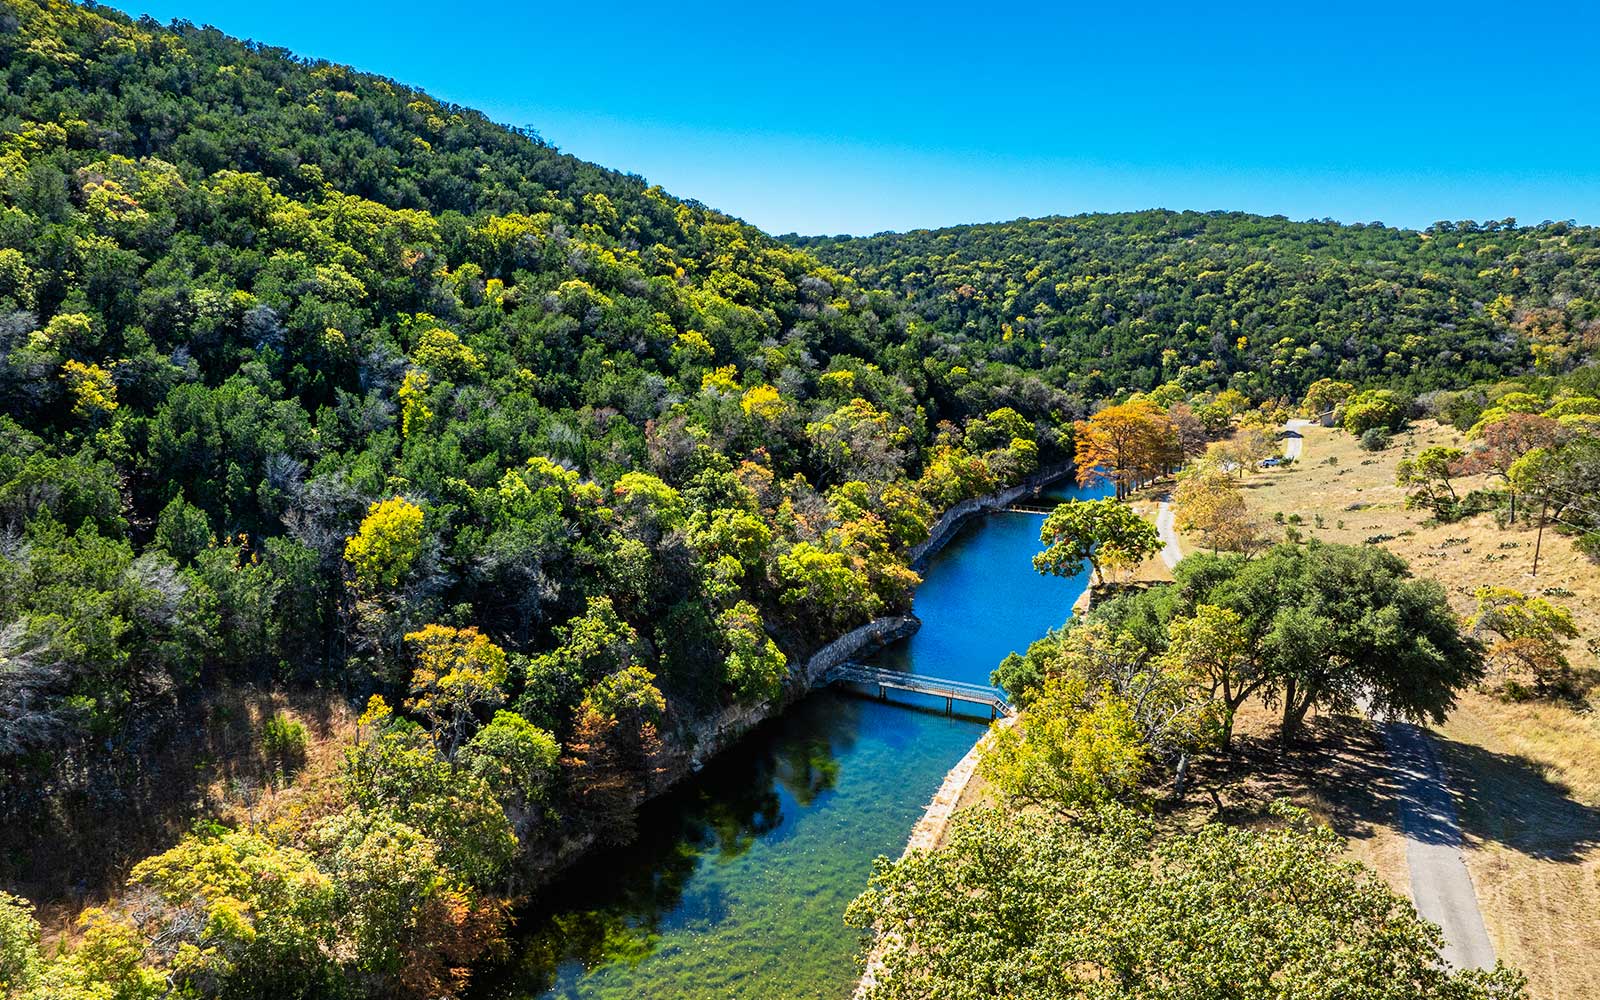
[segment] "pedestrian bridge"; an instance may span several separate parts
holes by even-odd
[[[992,718],[1015,715],[1015,710],[1000,688],[915,674],[855,663],[845,663],[828,672],[825,680],[831,684],[859,685],[870,689],[876,687],[879,700],[886,700],[889,690],[902,691],[946,699],[946,714],[953,714],[955,701],[989,708]]]
[[[1004,508],[1007,512],[1048,515],[1054,512],[1057,505],[1048,504],[1039,502],[1016,502]]]

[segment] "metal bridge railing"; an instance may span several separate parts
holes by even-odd
[[[947,702],[947,713],[952,712],[954,700],[977,704],[990,708],[995,715],[1013,715],[1015,710],[1001,690],[995,687],[899,671],[853,663],[846,663],[829,672],[827,679],[829,683],[850,683],[879,687],[879,697],[885,697],[889,689],[945,698]]]

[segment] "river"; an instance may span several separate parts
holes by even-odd
[[[641,810],[636,843],[591,855],[541,894],[538,912],[525,914],[509,962],[480,983],[481,995],[506,1000],[644,998],[758,998],[762,1000],[844,1000],[855,985],[861,935],[842,923],[843,908],[864,888],[875,856],[896,856],[942,778],[981,735],[985,721],[910,708],[914,695],[886,704],[834,691],[818,691],[751,733],[689,781]],[[915,611],[924,623],[918,633],[879,654],[884,666],[984,684],[998,661],[1065,620],[1087,581],[1042,577],[1032,569],[1041,515],[1002,513],[974,519],[933,558],[915,595]],[[1068,490],[1057,496],[1103,496],[1100,490]]]

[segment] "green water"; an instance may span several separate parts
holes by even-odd
[[[983,731],[983,723],[822,690],[755,730],[688,782],[641,811],[637,842],[592,856],[539,896],[538,910],[524,914],[508,963],[479,980],[479,995],[499,1000],[639,998],[749,998],[753,1000],[843,1000],[853,989],[862,937],[842,922],[844,907],[864,888],[875,856],[900,854],[912,827],[946,774]],[[1084,583],[1035,575],[1029,560],[1038,547],[1039,516],[999,514],[971,523],[930,563],[914,604],[924,624],[917,635],[882,654],[886,665],[941,676],[984,682],[998,660],[1064,620]]]
[[[874,856],[898,853],[931,793],[982,731],[981,725],[830,692],[819,691],[712,762],[691,784],[647,807],[640,816],[640,839],[630,847],[589,858],[541,900],[548,910],[532,919],[510,975],[489,996],[600,998],[843,998],[858,975],[853,959],[861,937],[842,923],[843,908],[863,887]]]

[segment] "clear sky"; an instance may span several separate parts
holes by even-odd
[[[1056,4],[911,2],[709,3],[462,3],[194,0],[115,0],[114,7],[164,20],[177,17],[402,80],[507,123],[530,126],[563,151],[632,172],[778,233],[864,233],[1097,210],[1217,208],[1420,227],[1438,219],[1600,220],[1600,5],[1562,0],[1212,3],[1129,0]]]

